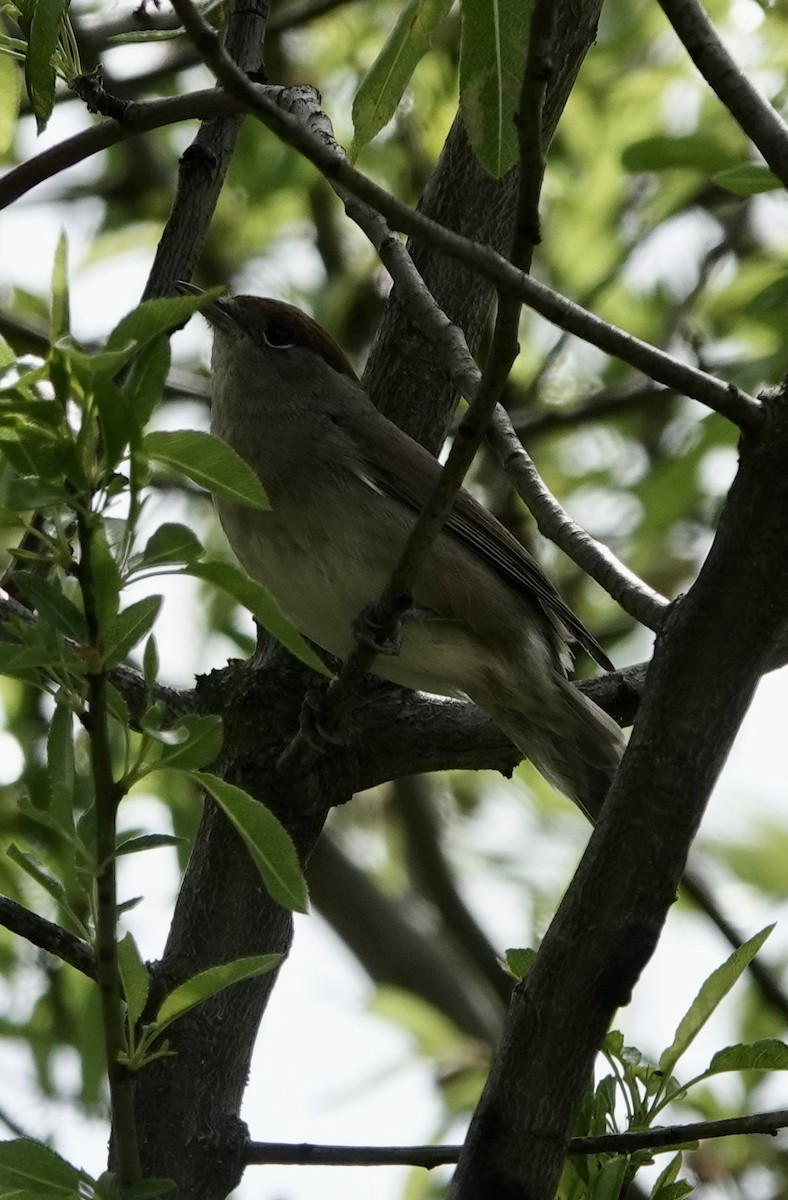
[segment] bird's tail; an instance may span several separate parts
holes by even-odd
[[[510,693],[503,704],[499,688],[493,702],[489,696],[470,696],[499,726],[536,768],[555,788],[575,802],[592,822],[596,820],[622,757],[625,745],[621,730],[607,714],[555,671],[550,681],[549,694],[536,696],[528,689]]]

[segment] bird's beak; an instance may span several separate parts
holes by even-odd
[[[236,328],[236,323],[228,307],[229,297],[219,297],[206,304],[201,313],[212,326],[218,326],[224,328]],[[184,281],[177,281],[174,289],[183,295],[204,296],[205,292],[194,284]]]

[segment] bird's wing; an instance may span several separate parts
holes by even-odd
[[[614,667],[600,645],[561,598],[531,555],[467,490],[462,489],[444,526],[457,539],[475,552],[509,584],[540,604],[548,616],[559,621],[568,633],[607,671]],[[423,507],[439,473],[439,463],[430,453],[376,411],[363,415],[363,470],[371,484],[394,496],[417,513]],[[396,466],[392,458],[393,437],[397,445]],[[356,425],[360,415],[354,413],[352,424]]]

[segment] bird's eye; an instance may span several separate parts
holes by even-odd
[[[295,339],[292,331],[286,324],[279,322],[271,322],[267,327],[264,334],[265,341],[271,348],[287,348],[295,345]]]

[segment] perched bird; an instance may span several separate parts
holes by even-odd
[[[272,510],[262,512],[217,499],[219,517],[232,548],[249,575],[266,586],[301,633],[332,654],[345,659],[354,646],[354,622],[381,594],[440,469],[434,457],[375,409],[340,347],[318,324],[294,306],[275,300],[243,295],[218,299],[202,310],[213,329],[211,428],[254,468],[268,494]],[[599,645],[560,598],[529,552],[464,489],[416,580],[412,606],[402,622],[399,654],[377,656],[373,673],[395,683],[434,694],[469,698],[488,714],[548,781],[592,816],[598,812],[623,752],[623,734],[603,711],[568,682],[569,642],[576,641],[606,669],[611,666]]]

